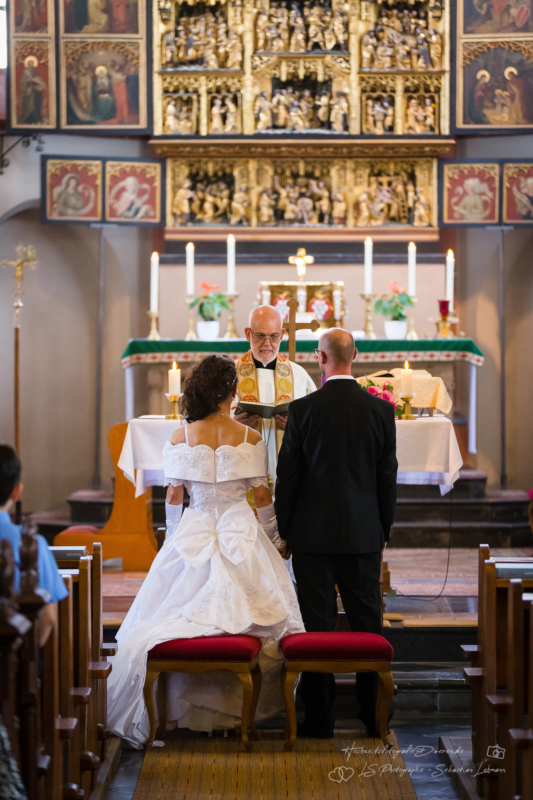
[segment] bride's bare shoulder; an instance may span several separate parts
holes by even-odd
[[[176,445],[181,443],[185,443],[186,439],[185,438],[185,431],[184,427],[178,427],[172,435],[171,441],[172,445]]]
[[[249,429],[247,440],[247,441],[253,445],[255,445],[260,442],[262,438],[261,434],[257,431],[252,429]]]

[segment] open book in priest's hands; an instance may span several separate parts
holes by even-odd
[[[276,414],[284,415],[288,413],[289,406],[291,401],[287,401],[274,405],[256,402],[239,401],[235,414],[246,413],[250,415],[257,415],[263,419],[272,419]]]

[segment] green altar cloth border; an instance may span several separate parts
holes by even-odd
[[[356,344],[359,354],[357,359],[358,363],[384,363],[409,361],[414,362],[442,362],[463,361],[480,367],[484,361],[484,355],[473,340],[468,338],[450,339],[392,340],[383,339],[369,340],[357,340]],[[212,341],[162,339],[158,341],[143,339],[130,339],[122,357],[122,364],[124,368],[139,364],[179,362],[188,361],[194,363],[213,353],[226,353],[236,360],[250,348],[246,339],[220,339]],[[317,346],[318,338],[297,339],[297,348],[296,361],[300,363],[313,363],[316,359],[314,351]],[[287,352],[287,340],[281,343],[281,352]]]

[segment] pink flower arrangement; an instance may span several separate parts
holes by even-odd
[[[404,413],[403,406],[399,405],[396,401],[392,385],[386,383],[381,387],[375,384],[369,379],[367,377],[367,385],[361,384],[361,387],[369,393],[392,404],[395,410],[396,417]]]
[[[202,291],[202,297],[205,297],[212,293],[219,292],[220,286],[215,284],[211,285],[206,281],[200,281],[200,287]]]

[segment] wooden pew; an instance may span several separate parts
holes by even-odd
[[[71,718],[75,723],[69,731],[64,731],[62,737],[64,741],[64,751],[67,763],[63,783],[63,797],[67,800],[81,800],[83,793],[81,787],[81,775],[80,748],[81,730],[78,699],[80,695],[74,684],[74,590],[73,575],[64,573],[63,578],[69,595],[58,603],[59,649],[60,671],[60,713],[62,717]]]
[[[500,741],[504,715],[508,709],[508,701],[504,698],[507,694],[509,674],[509,665],[513,663],[513,658],[509,652],[509,588],[511,578],[502,573],[511,566],[517,573],[531,572],[533,568],[532,560],[521,562],[490,560],[485,563],[483,582],[483,644],[484,648],[481,686],[486,705],[481,717],[482,724],[478,734],[482,756],[480,764],[481,772],[477,781],[479,793],[490,799],[502,796],[500,787],[504,783],[498,779],[500,769],[507,769],[506,764],[494,754],[494,748],[505,747]],[[523,578],[523,587],[533,589],[533,578]]]
[[[533,593],[522,593],[522,601],[525,613],[529,615],[529,629],[525,628],[528,638],[528,647],[527,672],[525,676],[525,690],[524,703],[528,718],[528,728],[521,727],[510,728],[509,735],[512,745],[516,749],[517,767],[519,775],[520,791],[519,800],[526,800],[533,797]]]
[[[20,770],[19,724],[17,698],[18,654],[24,638],[31,626],[30,620],[18,612],[14,599],[14,563],[12,545],[7,541],[1,541],[0,546],[0,673],[2,677],[0,684],[0,713],[11,743],[12,752]]]
[[[490,549],[488,545],[484,544],[479,546],[478,559],[478,645],[462,645],[461,650],[464,658],[471,661],[471,666],[464,669],[463,672],[466,682],[472,686],[472,759],[478,767],[486,756],[488,746],[485,727],[487,689],[484,668],[488,645],[487,639],[490,622],[486,623],[486,576],[485,563],[493,563],[497,561],[502,564],[509,563],[533,563],[533,558],[512,557],[508,558],[490,557]]]

